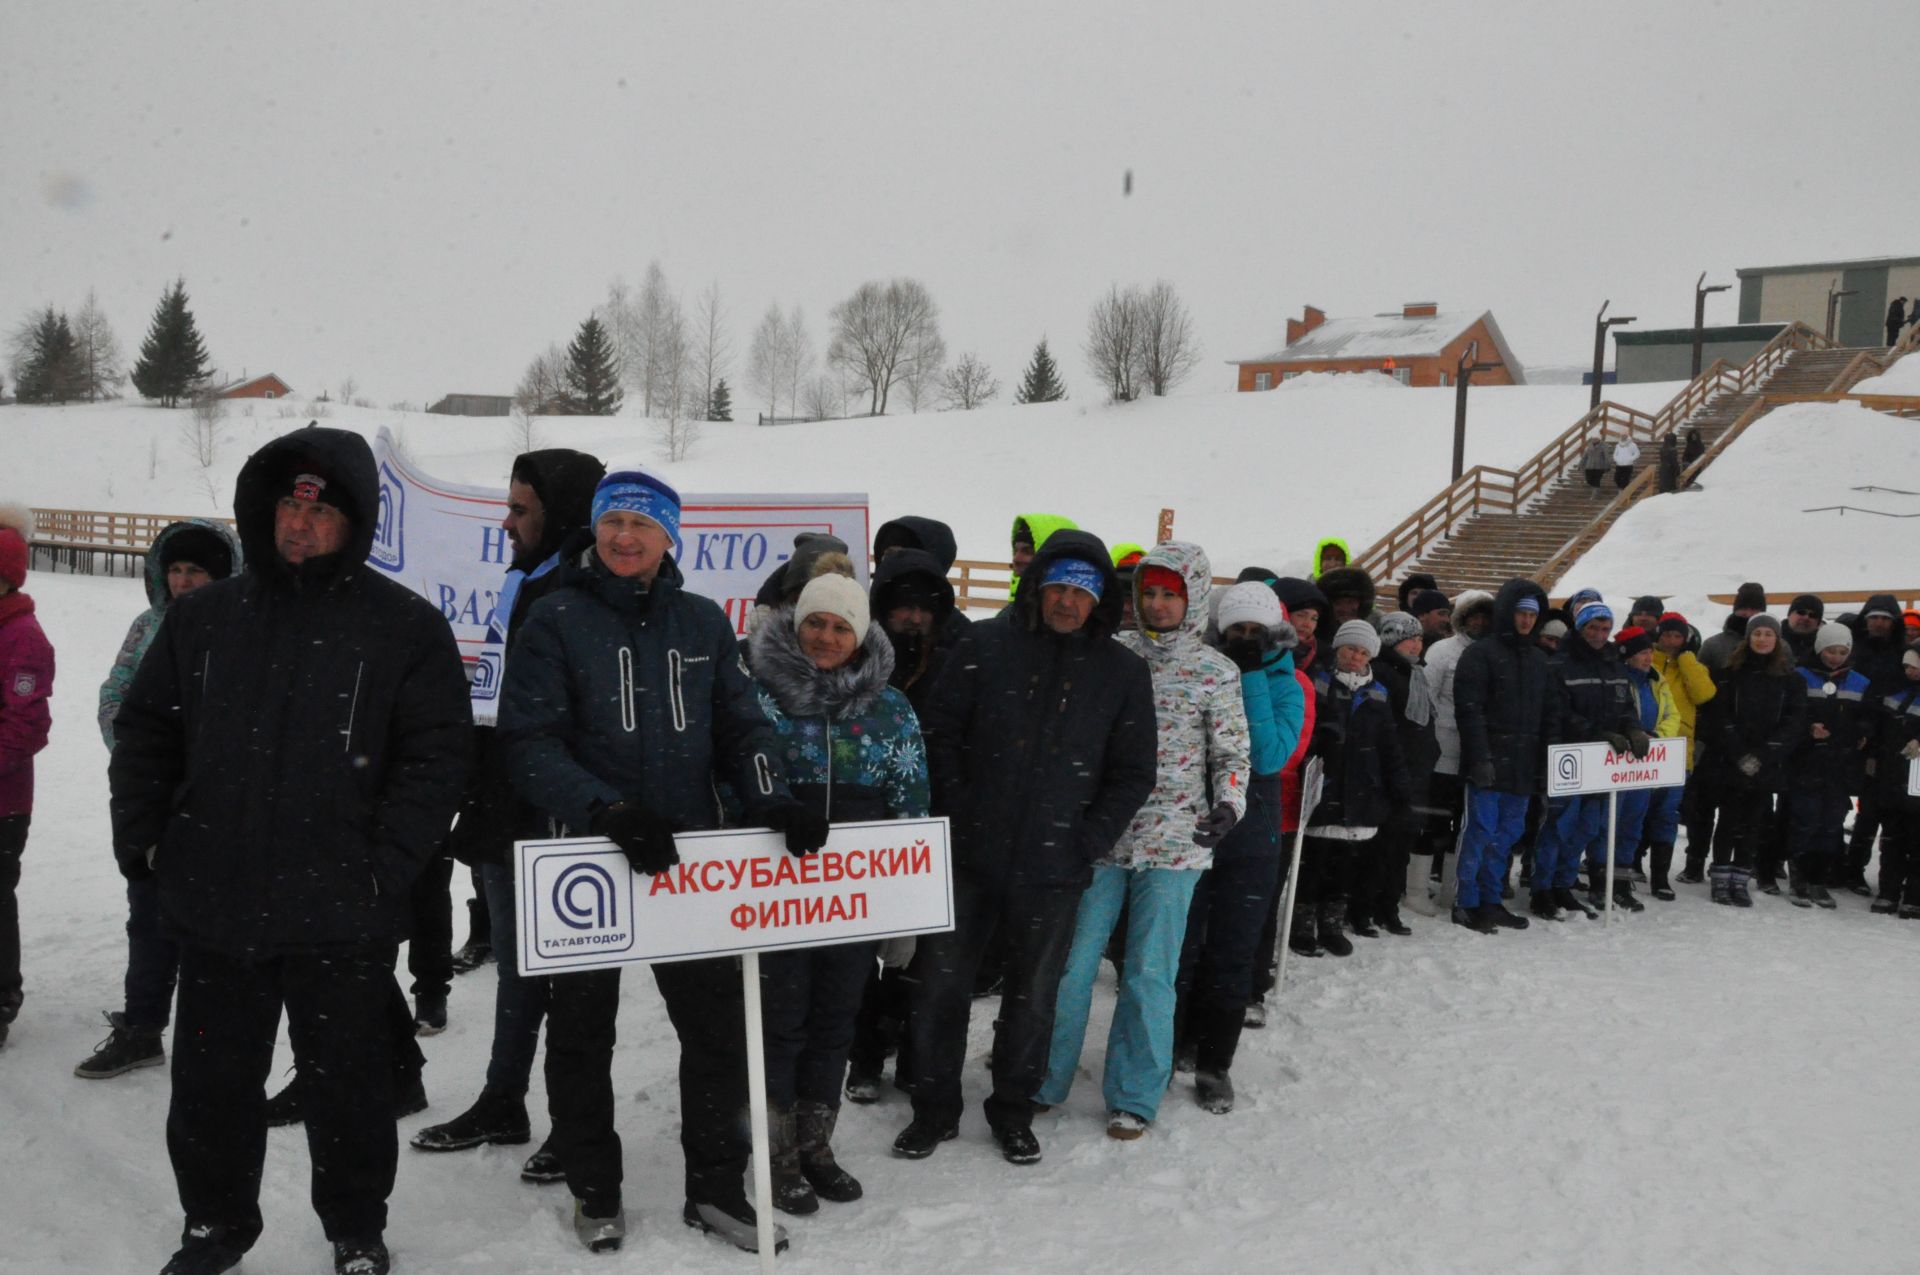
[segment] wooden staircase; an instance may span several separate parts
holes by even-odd
[[[1660,439],[1680,428],[1697,430],[1708,451],[1682,478],[1689,482],[1743,429],[1770,409],[1776,396],[1828,394],[1884,369],[1885,351],[1839,348],[1803,325],[1793,324],[1739,370],[1718,361],[1657,413],[1650,415],[1604,401],[1515,472],[1478,466],[1434,497],[1356,559],[1384,587],[1413,570],[1429,571],[1450,595],[1466,588],[1493,589],[1514,576],[1526,576],[1549,588],[1636,500],[1655,493]],[[1588,442],[1597,437],[1609,444],[1630,435],[1642,449],[1635,476],[1624,490],[1615,489],[1611,469],[1598,493],[1588,487],[1578,464]]]

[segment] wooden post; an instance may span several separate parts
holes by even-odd
[[[1173,539],[1175,512],[1172,508],[1162,508],[1159,512],[1156,536],[1156,543],[1167,543]]]

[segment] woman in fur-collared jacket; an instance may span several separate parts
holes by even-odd
[[[930,808],[926,756],[917,718],[904,693],[889,686],[895,655],[882,626],[870,623],[867,597],[856,581],[830,572],[810,580],[791,609],[777,608],[757,627],[750,640],[751,661],[762,709],[775,730],[776,750],[794,797],[836,823],[924,817]],[[816,1212],[819,1198],[842,1202],[861,1198],[861,1184],[836,1163],[831,1146],[857,1013],[877,956],[874,942],[766,953],[761,958],[774,1203],[786,1213]]]

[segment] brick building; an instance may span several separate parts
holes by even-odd
[[[1237,388],[1243,392],[1270,389],[1291,378],[1309,372],[1384,372],[1409,385],[1426,387],[1450,385],[1470,343],[1478,341],[1477,362],[1496,366],[1475,374],[1474,383],[1484,385],[1524,384],[1524,369],[1512,353],[1491,312],[1441,311],[1435,302],[1406,303],[1399,311],[1354,318],[1330,318],[1316,307],[1306,306],[1302,319],[1288,319],[1284,348],[1255,358],[1230,361],[1239,368]]]
[[[291,394],[291,388],[275,374],[264,374],[259,376],[241,379],[221,386],[211,391],[211,396],[220,399],[257,398],[267,399],[284,398]]]

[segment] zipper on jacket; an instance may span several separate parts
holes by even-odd
[[[669,648],[668,655],[670,704],[674,731],[684,733],[688,724],[682,696],[682,656],[677,648]]]
[[[349,715],[344,733],[343,752],[351,752],[353,726],[357,710],[357,701],[364,674],[364,660],[356,664],[356,674],[352,694],[350,700]]]
[[[762,753],[756,752],[754,756],[754,767],[759,791],[762,796],[771,796],[773,789],[772,778],[769,764],[766,756]]]
[[[634,693],[633,658],[631,648],[623,645],[618,652],[621,724],[624,731],[631,733],[636,730]]]

